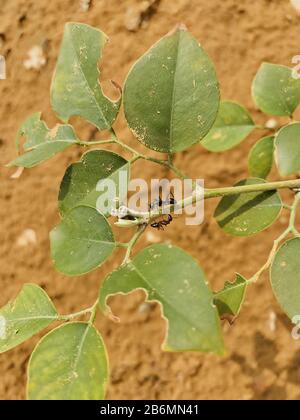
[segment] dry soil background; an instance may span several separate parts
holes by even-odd
[[[94,0],[88,11],[81,11],[79,0],[0,0],[0,53],[7,58],[7,81],[0,81],[0,141],[1,185],[0,306],[16,295],[25,282],[34,282],[43,286],[54,300],[60,311],[66,313],[88,306],[95,300],[99,281],[117,262],[113,258],[101,269],[85,277],[67,278],[55,272],[50,258],[48,232],[58,220],[57,195],[60,181],[68,164],[79,157],[82,150],[74,149],[24,173],[17,181],[10,178],[14,170],[3,166],[15,156],[14,136],[20,123],[31,112],[42,110],[46,121],[51,125],[57,122],[49,106],[49,88],[64,25],[68,21],[80,21],[99,27],[109,35],[111,40],[105,52],[102,79],[106,80],[112,78],[121,84],[134,61],[161,36],[179,22],[184,22],[203,45],[215,62],[221,86],[223,98],[240,101],[251,110],[258,122],[265,122],[265,117],[256,112],[250,94],[251,81],[260,63],[265,60],[290,65],[292,56],[299,54],[300,19],[287,0],[161,0],[149,11],[139,17],[136,13],[142,2],[127,0]],[[143,295],[138,292],[126,297],[115,297],[111,301],[114,312],[121,317],[122,322],[117,325],[99,315],[97,324],[105,339],[110,357],[111,377],[108,393],[109,399],[283,399],[300,398],[300,343],[292,340],[290,333],[291,326],[278,307],[272,296],[266,275],[250,290],[241,316],[232,328],[224,324],[224,334],[229,351],[227,357],[219,358],[211,355],[162,353],[160,349],[165,327],[157,305],[143,305]],[[216,290],[227,280],[232,279],[236,270],[246,276],[254,273],[265,261],[273,239],[283,228],[287,216],[284,212],[275,226],[251,239],[231,238],[218,229],[211,217],[216,201],[206,202],[206,221],[201,227],[185,227],[179,218],[163,233],[148,234],[140,246],[159,240],[172,242],[192,253],[206,271],[212,285]],[[204,177],[206,184],[212,187],[230,185],[247,176],[247,152],[256,139],[264,133],[260,131],[232,151],[217,155],[206,152],[200,145],[178,156],[178,165],[193,177]],[[23,399],[25,395],[26,368],[29,355],[37,341],[37,337],[0,357],[0,399]],[[48,63],[39,70],[26,70],[23,64],[29,50],[36,45],[43,46]],[[133,145],[137,143],[128,132],[122,115],[115,124],[119,134]],[[80,137],[87,139],[95,136],[93,128],[82,121],[76,124]],[[147,179],[158,172],[156,167],[150,165],[137,165],[135,171]],[[20,238],[26,228],[36,231],[37,242],[25,245]]]

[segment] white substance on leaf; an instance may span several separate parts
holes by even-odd
[[[34,245],[37,243],[37,239],[35,231],[31,229],[25,229],[19,237],[18,236],[17,242],[17,246],[21,247],[25,247],[30,245]]]
[[[41,46],[34,46],[28,51],[27,56],[28,54],[28,59],[24,61],[24,67],[28,70],[34,69],[35,70],[39,70],[45,65],[47,61],[42,48]]]
[[[3,341],[6,337],[6,319],[2,316],[0,316],[0,340],[2,339]]]
[[[299,13],[300,13],[300,0],[290,0],[291,3],[295,10]]]

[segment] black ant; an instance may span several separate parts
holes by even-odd
[[[150,210],[152,210],[156,208],[161,207],[164,205],[175,205],[176,203],[173,193],[170,193],[168,199],[163,201],[159,195],[159,198],[155,200],[154,201],[150,206]],[[165,219],[151,223],[151,227],[160,230],[164,230],[164,226],[168,225],[172,222],[173,218],[171,214],[168,214],[168,217],[166,221]]]

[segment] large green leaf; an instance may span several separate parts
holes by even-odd
[[[269,174],[272,168],[273,163],[274,147],[274,136],[268,136],[259,140],[253,147],[250,152],[248,160],[249,171],[251,176],[254,177],[261,178],[265,179]]]
[[[65,216],[58,226],[53,229],[50,234],[51,246],[51,253],[57,270],[68,275],[80,275],[91,271],[102,264],[110,255],[116,246],[111,228],[105,217],[92,208],[81,206],[73,209]]]
[[[68,121],[71,116],[80,116],[89,121],[101,130],[110,128],[116,117],[120,107],[121,99],[116,102],[112,101],[103,94],[99,81],[99,77],[98,62],[102,55],[102,51],[104,46],[107,41],[107,36],[102,32],[85,24],[77,23],[67,23],[65,29],[59,57],[51,88],[51,97],[52,107],[60,118],[64,121]]]
[[[14,302],[8,304],[0,310],[0,353],[4,352],[18,345],[26,340],[46,327],[55,320],[57,319],[57,313],[55,308],[48,296],[41,288],[33,284],[25,284]]]
[[[223,197],[217,207],[214,215],[220,227],[226,232],[235,236],[247,236],[258,233],[272,224],[278,217],[282,208],[282,203],[280,197],[276,191],[268,191],[266,192],[256,192],[237,194]],[[266,182],[264,180],[257,178],[250,178],[236,183],[236,186],[259,184]]]
[[[147,294],[149,301],[158,301],[162,306],[163,316],[168,321],[167,335],[164,345],[164,350],[175,351],[209,351],[223,354],[224,350],[217,310],[213,305],[213,295],[207,285],[205,275],[193,258],[182,250],[176,247],[164,245],[154,245],[143,250],[128,264],[111,273],[105,280],[100,291],[100,305],[103,311],[109,312],[106,302],[108,296],[119,293],[128,293],[136,289],[143,289]]]
[[[118,197],[121,202],[127,192],[119,188],[119,177],[120,171],[124,171],[127,175],[125,176],[128,180],[130,167],[125,159],[114,153],[102,150],[93,150],[83,155],[80,161],[71,165],[67,170],[60,186],[59,199],[59,206],[61,214],[65,214],[73,208],[80,205],[90,206],[96,208],[97,200],[101,194],[99,190],[99,182],[104,181],[108,179],[114,181],[116,188],[116,195],[112,200]]]
[[[256,74],[252,87],[252,94],[255,102],[259,109],[268,114],[279,116],[292,116],[300,101],[300,79],[294,79],[292,76],[292,69],[286,66],[266,63],[263,63]]]
[[[279,172],[282,176],[292,175],[300,170],[300,123],[294,123],[286,126],[281,129],[277,134],[275,140],[275,148],[276,162],[278,166]]]
[[[236,103],[227,101],[221,102],[217,118],[211,130],[210,131],[201,143],[207,150],[214,152],[220,152],[231,149],[245,139],[254,129],[255,125],[250,115],[245,108]]]
[[[78,140],[71,125],[57,125],[52,129],[48,128],[44,121],[41,120],[41,113],[35,113],[26,119],[19,130],[17,138],[17,145],[20,153],[20,139],[23,134],[27,138],[24,144],[24,154],[20,156],[11,162],[10,162],[9,166],[19,166],[29,168],[37,165],[78,142]]]
[[[277,300],[285,312],[291,319],[295,316],[300,314],[300,257],[299,259],[300,251],[300,238],[294,238],[284,243],[277,252],[271,266],[271,282],[273,290]]]
[[[102,400],[105,396],[106,386],[108,379],[108,365],[105,347],[101,336],[93,326],[87,323],[77,322],[63,325],[50,332],[39,342],[31,356],[29,364],[27,393],[29,400]]]
[[[125,116],[132,131],[143,144],[152,149],[163,152],[176,152],[184,150],[198,142],[208,133],[216,118],[219,105],[219,88],[213,64],[203,49],[187,30],[181,26],[155,44],[145,55],[141,57],[131,70],[125,83],[124,100]]]
[[[236,279],[234,283],[226,282],[224,288],[220,291],[214,294],[214,302],[218,309],[221,318],[227,316],[235,318],[239,313],[244,300],[247,286],[247,280],[239,274],[236,274]]]

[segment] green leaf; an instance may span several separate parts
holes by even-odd
[[[104,312],[110,312],[105,300],[111,295],[119,293],[128,293],[136,289],[142,289],[146,292],[149,301],[158,301],[162,306],[163,315],[168,324],[167,335],[163,346],[165,350],[174,351],[197,351],[223,353],[224,347],[217,310],[213,305],[213,295],[207,285],[205,275],[193,258],[182,250],[176,247],[161,244],[148,247],[142,251],[128,264],[114,271],[105,279],[100,291],[100,306]]]
[[[208,133],[216,118],[219,105],[219,88],[213,64],[203,49],[187,30],[181,26],[157,42],[145,55],[143,55],[131,70],[125,83],[124,96],[124,103],[125,115],[130,128],[138,139],[145,145],[151,149],[163,152],[178,152],[186,149],[198,142]]]
[[[60,186],[59,199],[59,208],[62,215],[66,214],[70,210],[75,207],[81,205],[89,206],[96,209],[96,204],[98,199],[101,194],[99,190],[99,182],[109,180],[115,181],[117,195],[111,199],[118,197],[120,202],[124,199],[127,192],[119,188],[119,177],[120,171],[124,171],[126,175],[125,179],[129,179],[130,166],[126,160],[117,154],[108,151],[100,150],[93,150],[84,154],[79,162],[72,164],[67,170]]]
[[[223,197],[217,207],[214,215],[220,227],[227,233],[236,236],[248,236],[259,232],[265,229],[273,223],[278,217],[282,208],[282,203],[279,194],[273,191],[269,191],[265,192],[256,192],[237,194]],[[257,178],[249,178],[238,183],[234,186],[261,184],[265,182],[264,180]]]
[[[59,327],[47,334],[37,345],[31,356],[29,364],[27,393],[29,400],[104,400],[108,378],[108,365],[105,347],[102,338],[94,326],[87,323],[79,322],[74,322]]]
[[[57,319],[57,313],[55,308],[48,296],[41,288],[33,284],[25,284],[13,303],[9,303],[0,310],[0,354],[18,345],[45,328],[55,320]]]
[[[214,303],[217,307],[220,317],[229,316],[235,317],[239,315],[245,296],[247,286],[247,282],[245,278],[239,274],[236,274],[236,279],[234,283],[226,282],[224,288],[220,291],[214,294]]]
[[[52,129],[48,128],[44,121],[41,120],[41,113],[35,113],[26,119],[19,130],[17,138],[17,146],[20,152],[20,138],[24,135],[27,139],[24,145],[24,154],[12,161],[8,166],[19,166],[28,168],[33,167],[50,158],[56,154],[77,143],[78,139],[71,125],[57,125]]]
[[[99,78],[98,62],[102,55],[102,51],[104,46],[107,41],[107,36],[102,32],[85,24],[75,23],[67,23],[65,29],[59,57],[51,88],[51,100],[53,109],[62,120],[66,122],[72,116],[79,116],[84,118],[101,130],[111,128],[119,110],[121,99],[116,102],[112,101],[104,95],[98,80]]]
[[[265,179],[269,174],[272,168],[273,163],[274,147],[274,136],[268,136],[259,140],[253,147],[250,152],[248,160],[249,171],[251,176],[260,178]]]
[[[105,217],[97,212],[96,210],[88,207],[81,206],[73,209],[65,216],[58,226],[53,229],[50,234],[51,248],[51,253],[57,270],[68,275],[81,275],[93,270],[102,264],[111,254],[115,247],[115,242],[111,228]]]
[[[300,261],[299,257],[300,253],[300,238],[293,238],[293,239],[286,241],[279,249],[276,254],[272,263],[270,272],[273,291],[277,300],[286,314],[292,319],[296,316],[300,314]]]
[[[250,115],[245,108],[236,103],[227,101],[221,102],[218,115],[213,127],[201,143],[207,150],[214,152],[220,152],[228,150],[239,144],[242,141],[252,132],[255,127],[255,125]]]
[[[277,163],[280,175],[283,176],[291,175],[299,171],[300,171],[300,123],[294,123],[286,126],[281,129],[277,134],[275,138],[275,149],[276,163]]]
[[[266,63],[263,63],[256,74],[252,87],[252,93],[254,101],[260,110],[267,114],[278,116],[292,116],[300,101],[300,79],[294,79],[292,76],[292,69],[286,66]]]

